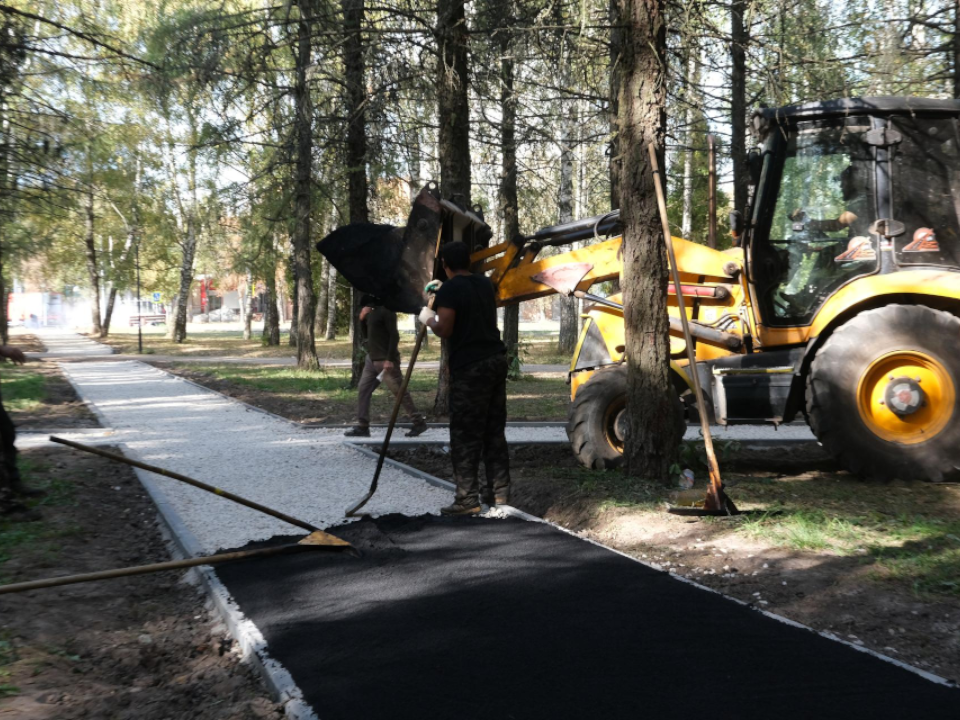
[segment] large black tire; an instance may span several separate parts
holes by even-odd
[[[575,454],[584,467],[602,470],[618,468],[623,464],[623,440],[624,424],[620,415],[625,411],[627,388],[627,369],[623,364],[598,370],[578,391],[570,407],[567,429],[567,434]],[[681,437],[686,428],[681,402],[677,397],[676,415]]]
[[[825,449],[840,460],[847,469],[869,479],[919,479],[937,481],[960,478],[960,405],[956,402],[960,389],[960,317],[924,306],[890,305],[858,314],[835,331],[816,354],[807,380],[806,403],[808,422]],[[924,387],[920,409],[903,416],[893,413],[886,391],[899,386],[896,381],[902,376],[921,380],[921,374],[928,380]],[[921,369],[911,370],[911,362]]]

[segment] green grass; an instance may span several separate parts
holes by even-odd
[[[255,333],[250,340],[243,340],[241,330],[229,331],[195,331],[191,329],[184,343],[175,343],[167,338],[163,328],[144,328],[143,339],[144,353],[150,355],[165,355],[191,357],[243,357],[252,359],[274,357],[295,357],[295,348],[289,345],[289,335],[283,333],[280,346],[266,346],[261,343],[259,333]],[[570,356],[558,352],[558,342],[540,333],[525,333],[520,336],[523,350],[522,358],[525,364],[554,364],[569,366]],[[330,341],[318,340],[316,346],[318,357],[323,361],[343,361],[351,359],[352,347],[350,339],[342,336]],[[136,354],[138,347],[136,329],[123,328],[111,332],[110,336],[104,341],[121,354]],[[438,360],[440,344],[437,338],[430,336],[426,347],[421,349],[419,360]],[[401,334],[400,351],[403,358],[409,359],[415,343],[413,334]]]
[[[290,367],[190,363],[174,368],[195,372],[250,390],[267,394],[278,400],[286,399],[316,402],[315,414],[351,417],[356,410],[357,391],[349,388],[349,370],[345,368],[328,369],[315,372],[305,371]],[[521,380],[509,382],[507,388],[508,415],[512,419],[566,419],[569,391],[562,377],[524,376]],[[435,370],[417,370],[412,376],[409,390],[418,408],[425,410],[432,408],[436,391],[437,375]],[[387,390],[378,390],[374,395],[371,409],[374,416],[387,417],[392,409],[393,397]]]
[[[27,366],[14,366],[8,363],[0,371],[0,385],[4,406],[8,411],[21,412],[34,411],[40,407],[45,396],[45,379],[42,374],[31,369]]]
[[[859,556],[874,568],[874,578],[906,585],[919,595],[933,594],[960,597],[960,490],[957,486],[922,483],[869,483],[841,473],[811,473],[803,476],[779,478],[741,478],[737,488],[738,497],[749,498],[751,506],[762,507],[772,512],[740,521],[738,530],[769,544],[801,551],[823,552],[841,556]]]

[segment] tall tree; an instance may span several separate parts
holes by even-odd
[[[344,76],[346,95],[347,123],[345,155],[348,184],[348,210],[350,223],[364,223],[369,222],[367,164],[367,147],[365,67],[362,31],[365,14],[364,0],[342,0],[344,31]],[[351,306],[352,322],[351,387],[356,387],[362,374],[365,355],[361,342],[360,323],[359,316],[361,305],[359,293],[353,289]]]
[[[313,24],[314,0],[299,0],[299,17],[297,23],[294,100],[296,149],[295,172],[295,195],[294,202],[295,222],[292,240],[297,302],[297,314],[292,321],[296,326],[297,364],[300,369],[319,369],[319,364],[314,343],[314,325],[315,297],[313,287],[311,260],[311,232],[313,141],[313,108],[308,74],[311,66],[311,37]]]
[[[471,208],[471,193],[470,126],[468,96],[468,36],[465,13],[465,0],[438,0],[436,36],[439,54],[437,88],[439,133],[438,146],[441,194],[445,198],[452,198],[467,208]],[[437,392],[432,414],[445,417],[449,411],[449,369],[447,341],[441,341],[441,353]]]
[[[517,97],[515,85],[514,34],[509,27],[501,27],[498,31],[500,58],[500,92],[499,96],[501,116],[500,130],[501,162],[499,192],[499,214],[502,219],[503,240],[510,241],[520,234],[518,214],[518,198],[517,187],[518,179],[516,130],[517,116]],[[512,375],[517,376],[520,370],[519,323],[519,302],[504,307],[503,336]],[[509,24],[512,20],[512,6],[506,14]]]
[[[627,367],[627,411],[629,426],[624,448],[625,470],[631,476],[667,481],[679,445],[673,392],[669,377],[669,324],[666,310],[668,266],[648,153],[648,146],[663,147],[666,127],[666,27],[664,14],[665,0],[617,0],[619,26],[624,27],[620,54],[619,123],[622,156],[621,185],[621,207],[624,227],[622,289],[624,295]]]

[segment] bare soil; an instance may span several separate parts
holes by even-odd
[[[186,582],[184,572],[170,572],[0,596],[0,717],[22,720],[71,720],[75,718],[245,720],[281,717],[283,708],[272,700],[260,677],[242,660],[223,626],[219,625],[198,588]],[[159,529],[156,508],[129,467],[60,447],[40,447],[21,452],[20,465],[28,485],[47,490],[47,495],[35,503],[41,521],[12,523],[0,520],[0,584],[165,561],[171,556]],[[20,430],[95,427],[98,423],[53,363],[29,364],[46,376],[46,395],[42,408],[13,416]],[[24,348],[21,335],[15,342]]]
[[[923,596],[900,583],[886,582],[869,557],[787,549],[735,532],[740,519],[701,519],[668,514],[663,507],[616,506],[601,492],[594,492],[576,477],[582,472],[568,445],[524,445],[511,448],[513,487],[511,504],[665,570],[690,579],[745,602],[953,680],[960,681],[960,601],[950,596]],[[780,478],[827,482],[855,482],[820,456],[804,460],[805,451],[792,454],[782,449],[765,458],[756,454],[746,461],[727,463],[726,480],[735,503],[747,500],[735,487],[739,480],[770,474],[773,466]],[[449,456],[437,447],[422,447],[410,450],[391,450],[391,457],[444,479],[452,478]],[[960,514],[960,502],[945,511]],[[906,492],[924,490],[920,488],[898,488]]]

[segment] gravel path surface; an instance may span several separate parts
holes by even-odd
[[[344,510],[367,491],[376,463],[343,445],[342,429],[303,428],[197,386],[138,361],[97,361],[94,356],[109,354],[109,348],[74,334],[46,331],[41,336],[53,355],[90,358],[83,363],[62,363],[63,370],[85,400],[92,404],[109,430],[95,441],[122,444],[137,458],[223,488],[322,527],[342,523]],[[205,551],[237,546],[291,531],[286,524],[177,482],[157,476],[163,493]],[[377,494],[366,508],[373,514],[400,513],[411,515],[435,512],[450,500],[449,494],[390,467],[385,467]],[[807,427],[793,426],[780,429],[745,427],[718,430],[718,439],[812,439]],[[561,427],[525,427],[508,429],[510,442],[564,441],[566,435]],[[431,428],[419,440],[438,441],[449,439],[446,428]],[[687,437],[696,438],[700,430],[690,427]],[[382,436],[386,429],[373,428],[374,438]],[[399,444],[408,442],[401,435],[394,440]]]
[[[96,439],[124,445],[135,458],[184,474],[275,508],[321,527],[343,523],[344,509],[366,494],[376,463],[342,444],[342,431],[304,429],[197,386],[145,364],[133,361],[91,361],[61,364],[63,369],[84,400],[92,404],[112,434]],[[167,478],[152,476],[205,553],[292,532],[285,523]],[[450,494],[394,469],[385,466],[377,494],[365,509],[375,514],[400,513],[415,515],[432,512],[450,501]],[[68,356],[93,355],[103,346],[76,335],[44,333],[43,342]]]

